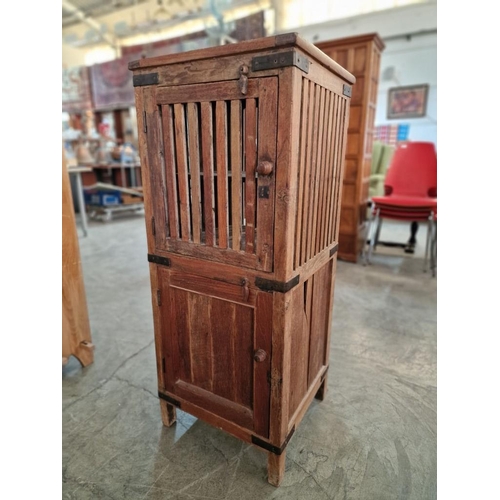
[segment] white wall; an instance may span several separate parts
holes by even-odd
[[[294,29],[289,31],[296,31],[303,37],[311,42],[315,42],[377,32],[387,45],[381,56],[381,67],[375,125],[410,123],[409,139],[428,141],[437,144],[437,7],[435,2],[429,2],[358,16],[354,18],[342,19]],[[408,120],[387,120],[387,96],[389,88],[393,87],[429,83],[429,91],[426,117]],[[382,76],[388,67],[394,67],[395,79],[383,81]]]
[[[410,125],[408,140],[417,141],[430,141],[437,145],[437,34],[429,34],[428,35],[414,36],[409,39],[385,40],[386,46],[381,59],[381,70],[379,83],[375,125],[406,123]],[[426,117],[402,120],[387,120],[387,106],[388,90],[392,87],[405,86],[415,84],[429,84],[429,90]],[[384,70],[394,68],[394,77],[390,80],[383,80]]]

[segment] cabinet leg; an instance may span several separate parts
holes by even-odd
[[[163,424],[167,427],[169,427],[176,422],[176,408],[172,405],[163,400],[160,400],[160,403],[162,419]]]
[[[322,401],[326,398],[327,392],[327,387],[328,375],[326,375],[315,396],[315,398],[321,401]]]
[[[269,453],[268,458],[268,482],[272,485],[278,487],[281,483],[284,477],[286,456],[286,451],[283,451],[281,455],[276,455],[273,453]]]

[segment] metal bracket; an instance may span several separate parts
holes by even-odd
[[[309,71],[309,60],[305,57],[294,50],[286,52],[282,52],[253,57],[251,63],[251,70],[256,71],[294,66],[300,69],[306,73]]]
[[[295,425],[289,433],[280,447],[278,447],[267,442],[254,435],[251,436],[251,442],[256,445],[278,456],[282,454],[295,431]]]
[[[147,73],[149,74],[145,74],[133,75],[133,85],[134,87],[141,86],[154,85],[159,83],[159,77],[158,73]]]
[[[255,285],[260,289],[264,291],[274,291],[278,292],[285,293],[292,289],[299,283],[300,279],[300,275],[298,275],[293,278],[287,282],[281,282],[273,280],[268,280],[260,277],[256,277],[255,281]]]
[[[338,250],[338,243],[336,243],[330,250],[329,257],[332,257]]]
[[[181,403],[177,400],[167,395],[160,392],[158,392],[158,394],[159,398],[164,400],[173,405],[179,408],[181,408]]]
[[[258,189],[258,197],[261,198],[269,199],[269,186],[260,186]]]
[[[344,84],[343,87],[343,95],[347,97],[351,97],[352,95],[352,87],[346,84]]]
[[[171,263],[170,264],[170,259],[152,254],[148,254],[148,260],[149,262],[165,266],[170,267]]]

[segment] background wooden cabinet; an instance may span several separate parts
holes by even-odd
[[[315,45],[349,71],[357,78],[353,87],[345,164],[345,170],[341,209],[339,244],[339,259],[356,262],[363,247],[366,219],[373,138],[381,53],[385,46],[383,42],[376,33],[321,42]]]
[[[277,486],[283,478],[286,446],[315,395],[324,395],[329,356],[329,341],[339,223],[339,207],[353,76],[319,50],[292,33],[236,44],[131,62],[134,75],[154,315],[159,392],[165,426],[174,423],[176,406],[268,451],[269,481]]]

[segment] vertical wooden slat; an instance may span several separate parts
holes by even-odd
[[[236,305],[233,303],[213,298],[211,306],[211,333],[213,340],[213,345],[215,350],[213,357],[213,392],[218,395],[233,401],[235,400],[235,386],[234,375],[236,372],[234,353],[234,344],[235,338],[238,333],[234,331],[235,309]]]
[[[323,130],[323,141],[321,153],[321,170],[319,202],[318,213],[318,227],[316,239],[316,254],[324,248],[323,241],[323,235],[325,227],[326,219],[325,213],[326,209],[325,194],[327,189],[329,169],[328,170],[327,156],[328,146],[330,142],[330,138],[328,126],[330,115],[330,102],[331,92],[325,89],[325,100],[324,104],[325,112],[322,126]]]
[[[308,205],[308,226],[306,248],[306,261],[312,257],[313,253],[313,235],[315,220],[314,214],[316,194],[317,170],[318,144],[319,139],[318,134],[318,128],[320,115],[322,111],[320,108],[321,93],[321,88],[316,84],[315,101],[315,112],[313,125],[314,129],[312,145],[311,173],[309,186],[310,192],[310,202]]]
[[[202,160],[203,170],[204,209],[205,229],[205,243],[210,246],[215,246],[215,210],[214,187],[213,130],[212,106],[211,102],[201,102],[201,109]]]
[[[337,195],[339,186],[338,183],[338,148],[339,140],[338,136],[340,116],[340,99],[338,95],[336,95],[334,115],[335,113],[334,132],[334,139],[332,146],[333,181],[331,197],[330,210],[328,226],[328,240],[330,244],[334,242],[333,233],[334,221],[337,211]]]
[[[256,141],[257,126],[256,119],[256,103],[255,99],[247,99],[246,103],[245,124],[245,170],[246,174],[245,187],[246,194],[245,197],[245,216],[246,220],[245,235],[245,251],[248,253],[254,253],[255,230],[255,201],[256,195],[255,174],[255,170],[257,158]]]
[[[300,263],[303,264],[307,261],[306,255],[308,228],[309,213],[310,209],[309,199],[311,192],[311,173],[312,151],[313,147],[312,140],[313,134],[314,118],[316,110],[314,105],[315,101],[314,97],[316,88],[315,84],[311,82],[309,87],[307,129],[306,154],[305,158],[304,181],[304,198],[302,214],[302,231],[301,242]]]
[[[164,105],[162,108],[162,116],[163,136],[164,150],[165,172],[167,199],[168,214],[170,233],[170,238],[179,239],[179,224],[178,203],[175,160],[174,135],[172,109],[172,105]]]
[[[309,80],[303,77],[302,82],[301,115],[300,127],[301,133],[300,140],[298,182],[296,220],[294,253],[294,270],[301,265],[300,257],[302,221],[302,217],[304,190],[305,164],[307,144],[306,145],[308,116],[309,92]]]
[[[333,171],[331,160],[331,144],[333,140],[332,127],[335,94],[329,91],[328,105],[326,109],[326,127],[327,141],[325,141],[324,155],[325,167],[324,182],[322,215],[323,215],[321,226],[320,244],[321,248],[325,248],[328,244],[327,242],[328,222],[330,205],[329,204],[329,198],[330,188],[332,183]]]
[[[350,107],[346,98],[342,98],[342,103],[341,126],[339,133],[340,133],[342,138],[340,141],[340,156],[338,168],[338,172],[339,186],[337,204],[337,214],[335,220],[336,224],[334,234],[335,240],[338,240],[340,225],[340,218],[339,214],[341,205],[343,186],[342,180],[344,176],[345,159],[347,140],[347,132],[350,114]]]
[[[211,330],[211,304],[212,300],[209,296],[193,293],[189,295],[188,313],[190,320],[190,341],[191,379],[193,384],[207,390],[212,391],[213,385],[213,372],[212,363],[213,357],[212,350],[213,348]],[[185,356],[186,352],[181,355]],[[185,312],[181,313],[185,315]]]
[[[198,130],[199,130],[197,103],[187,103],[188,142],[191,183],[192,223],[192,235],[194,243],[200,243],[201,239],[201,202],[200,179],[200,163],[199,140]]]
[[[175,139],[178,183],[179,189],[180,212],[181,230],[181,239],[187,241],[191,239],[191,227],[189,185],[188,177],[187,154],[187,142],[186,131],[185,112],[183,104],[174,104],[175,132]]]
[[[340,194],[342,186],[341,171],[341,165],[343,153],[342,146],[342,141],[340,135],[342,131],[344,123],[344,113],[345,109],[344,106],[345,100],[339,97],[338,110],[337,138],[336,149],[336,186],[334,210],[333,218],[331,226],[332,238],[335,241],[336,228],[337,230],[339,219],[339,215],[341,204]]]
[[[331,259],[314,275],[311,318],[309,353],[308,386],[313,382],[323,365],[324,356],[324,352],[328,330],[327,326],[328,316],[327,308],[330,303],[330,299]]]
[[[218,225],[218,246],[224,248],[228,248],[228,172],[227,149],[227,130],[226,107],[225,101],[216,101],[216,156],[217,178],[217,205],[218,209],[217,213]]]
[[[257,197],[257,239],[256,252],[259,259],[259,267],[267,271],[271,271],[273,264],[273,245],[275,185],[276,147],[277,104],[278,98],[277,79],[269,78],[262,81],[259,105],[258,132],[258,161],[269,161],[273,166],[273,172],[269,175],[258,175],[258,189],[268,188],[268,198]]]
[[[169,292],[170,300],[170,334],[172,338],[175,356],[174,363],[174,371],[176,378],[189,382],[191,381],[191,360],[188,354],[190,351],[190,326],[187,319],[194,313],[189,310],[189,304],[192,294],[182,290],[171,288]]]
[[[136,98],[138,103],[143,102],[146,122],[144,123],[144,113],[138,113],[138,120],[139,142],[141,156],[142,174],[147,181],[144,186],[145,202],[145,211],[147,219],[148,235],[148,253],[154,253],[156,247],[165,248],[166,239],[169,235],[166,203],[167,199],[165,173],[163,161],[164,152],[163,139],[161,132],[161,122],[153,88],[145,88],[142,96],[138,88],[136,91]],[[152,219],[153,215],[155,219],[155,235],[152,231]]]
[[[171,297],[171,289],[169,285],[169,272],[164,268],[157,266],[156,271],[158,288],[161,292],[162,305],[160,308],[156,302],[160,317],[158,335],[162,337],[160,341],[162,349],[156,354],[163,353],[165,358],[165,367],[164,386],[166,390],[173,392],[174,388],[176,369],[178,349],[174,338],[176,334],[173,315],[171,314],[175,314],[175,307],[173,304],[173,297]],[[157,292],[153,288],[153,303]],[[161,364],[161,360],[157,358],[157,365]]]
[[[233,354],[236,361],[235,366],[235,402],[242,404],[250,408],[254,407],[253,396],[253,372],[254,324],[254,309],[249,307],[241,306],[236,306],[235,313],[235,319],[233,324],[234,350]]]
[[[232,202],[231,213],[232,237],[232,249],[239,251],[241,248],[242,205],[242,148],[241,142],[242,140],[241,127],[242,108],[240,100],[232,100],[230,105],[231,123],[231,140],[230,138],[231,148]]]
[[[324,114],[325,88],[321,86],[320,93],[320,110],[318,122],[316,130],[316,135],[318,138],[316,156],[316,167],[314,189],[313,218],[313,222],[311,246],[311,253],[310,258],[317,254],[318,250],[317,245],[317,236],[319,220],[319,212],[320,184],[322,181],[321,176],[323,161],[322,154],[321,156],[323,142],[324,130],[323,124]]]
[[[271,360],[273,329],[273,294],[261,292],[257,294],[254,349],[254,351],[261,349],[267,353],[266,358],[261,362],[254,361],[254,429],[257,434],[265,437],[269,436],[269,426],[270,404],[268,378],[268,373],[271,368]]]

